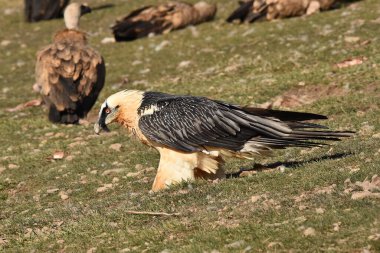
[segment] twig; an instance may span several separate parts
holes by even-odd
[[[157,212],[140,211],[127,210],[126,213],[131,214],[136,214],[136,215],[140,214],[145,215],[162,216],[178,216],[181,214],[179,213],[173,213]]]

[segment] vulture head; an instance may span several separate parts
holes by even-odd
[[[94,130],[96,134],[99,134],[102,130],[109,131],[107,125],[118,120],[121,115],[122,111],[128,110],[127,106],[131,106],[135,102],[137,104],[141,103],[141,95],[133,94],[135,91],[124,90],[114,94],[107,98],[100,108],[98,119],[94,126]]]
[[[89,7],[85,4],[75,3],[71,3],[73,4],[68,5],[65,10],[64,13],[64,19],[67,29],[78,29],[79,27],[79,21],[80,17],[87,13],[91,13],[91,8]]]

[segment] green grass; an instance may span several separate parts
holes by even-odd
[[[258,252],[262,251],[287,252],[359,252],[366,248],[373,252],[380,251],[380,242],[369,237],[380,233],[380,201],[375,199],[352,200],[350,194],[345,194],[344,181],[348,178],[355,182],[380,173],[380,139],[371,136],[380,133],[380,54],[379,27],[380,3],[376,0],[360,1],[351,6],[307,17],[245,25],[226,24],[223,20],[236,4],[232,1],[218,1],[219,9],[216,21],[195,27],[200,36],[195,37],[189,29],[128,43],[100,44],[102,38],[111,36],[109,26],[118,17],[141,5],[155,1],[112,1],[116,7],[96,11],[82,19],[81,27],[89,33],[90,44],[102,53],[107,63],[106,85],[92,113],[94,115],[106,97],[121,89],[153,90],[181,94],[201,95],[240,104],[260,104],[297,86],[301,81],[307,85],[334,85],[350,89],[345,96],[320,97],[316,102],[294,109],[330,115],[326,125],[336,129],[349,129],[359,131],[355,136],[328,147],[309,150],[293,149],[276,152],[276,156],[269,158],[258,158],[255,162],[265,164],[280,162],[297,162],[282,173],[277,169],[260,171],[250,176],[224,180],[217,183],[198,181],[153,194],[149,192],[156,172],[150,169],[134,177],[127,173],[142,171],[135,168],[138,163],[144,168],[156,167],[159,157],[155,151],[130,138],[124,129],[113,125],[111,134],[94,136],[92,126],[64,126],[50,124],[43,108],[31,108],[12,113],[4,110],[39,96],[33,93],[35,53],[51,41],[52,34],[63,26],[62,20],[58,20],[29,24],[23,22],[22,1],[0,1],[1,11],[12,10],[9,15],[0,15],[0,41],[9,40],[9,45],[0,47],[0,133],[2,146],[0,153],[0,184],[0,252],[29,252],[85,251],[93,247],[98,252],[129,250],[133,252],[159,252],[166,249],[172,252]],[[179,212],[180,216],[160,217],[127,214],[125,210]],[[348,58],[359,56],[368,58],[363,64],[341,69],[333,65]],[[235,172],[242,167],[253,167],[252,161],[231,160],[226,166],[228,171]],[[57,161],[50,159],[56,150],[63,150],[66,158]],[[121,173],[113,175],[101,175],[106,169],[124,168]],[[113,181],[113,188],[100,194],[96,189]],[[302,232],[309,227],[315,228],[315,236],[305,237]],[[345,36],[361,37],[358,43],[346,43]],[[331,193],[319,194],[318,190],[336,184]],[[170,43],[159,52],[154,49],[166,39]],[[109,148],[112,143],[122,143],[120,152]],[[185,69],[177,66],[183,61],[192,61]],[[61,200],[59,191],[67,192],[69,199]],[[95,0],[90,5],[102,5],[105,1]],[[257,202],[251,202],[252,196],[263,196]],[[334,230],[334,224],[340,222],[339,231]],[[359,45],[364,40],[371,40],[368,45]],[[55,188],[60,189],[52,194],[46,191]],[[316,208],[323,208],[323,213],[317,213]],[[130,82],[121,84],[126,76]]]

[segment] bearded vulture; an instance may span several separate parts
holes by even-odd
[[[65,9],[64,18],[66,29],[60,31],[55,34],[52,44],[39,51],[37,55],[36,70],[36,82],[43,99],[49,110],[49,120],[56,123],[63,123],[68,124],[77,123],[80,118],[84,118],[94,104],[105,82],[105,66],[104,61],[100,54],[87,45],[87,41],[85,32],[79,30],[79,17],[91,11],[90,7],[76,3],[72,3]]]
[[[204,2],[199,2],[193,5],[182,2],[170,2],[166,4],[155,6],[147,6],[133,11],[125,17],[117,22],[112,28],[116,41],[130,41],[153,34],[158,34],[167,33],[173,30],[183,28],[190,25],[195,25],[204,22],[212,20],[216,14],[217,8],[215,4],[208,4]]]
[[[57,18],[59,18],[63,16],[63,11],[68,4],[70,0],[26,0],[24,1],[24,5],[25,17],[27,22],[37,22],[41,20],[47,20]]]
[[[240,22],[247,22],[251,23],[262,18],[269,20],[285,18],[298,16],[309,15],[313,14],[313,13],[326,10],[331,9],[337,0],[250,0],[246,1],[239,1],[240,6],[227,18],[226,22],[232,22],[236,20]]]
[[[155,148],[160,154],[160,161],[152,190],[157,191],[165,188],[172,184],[197,178],[215,179],[225,177],[222,166],[224,162],[224,157],[236,157],[250,159],[255,155],[268,155],[272,149],[282,149],[288,147],[316,147],[324,144],[317,141],[336,141],[343,137],[351,136],[353,132],[328,131],[326,126],[304,122],[308,120],[327,119],[326,116],[309,113],[292,112],[242,107],[202,97],[173,95],[157,92],[146,92],[135,90],[124,90],[108,97],[101,107],[98,121],[93,128],[97,134],[103,129],[109,132],[107,125],[113,122],[117,122],[125,127],[143,143]]]

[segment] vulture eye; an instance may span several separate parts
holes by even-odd
[[[112,111],[108,108],[107,107],[105,111],[106,113],[107,114],[108,114]]]

